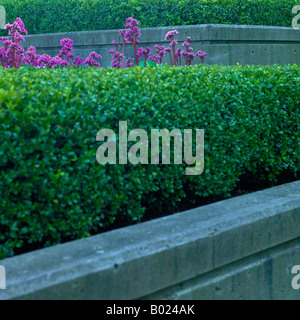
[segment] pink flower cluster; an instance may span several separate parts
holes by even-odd
[[[177,35],[180,33],[176,30],[171,31],[167,32],[166,36],[165,34],[165,39],[166,41],[170,40],[173,41],[176,34]]]
[[[119,31],[120,34],[123,39],[123,60],[124,62],[125,57],[124,56],[125,48],[125,44],[128,43],[132,43],[134,51],[135,64],[137,67],[138,63],[137,48],[137,44],[141,42],[136,38],[142,37],[139,28],[139,24],[137,20],[131,17],[130,17],[126,19],[125,29]],[[124,63],[123,62],[123,67],[124,67]]]
[[[170,60],[172,65],[182,65],[181,58],[183,55],[186,66],[190,66],[195,57],[199,56],[203,64],[207,53],[200,51],[195,54],[191,52],[194,50],[190,46],[191,38],[187,36],[187,40],[181,45],[186,47],[185,51],[180,48],[176,50],[176,45],[178,45],[178,41],[174,37],[180,33],[176,30],[169,31],[165,36],[165,40],[170,42],[168,47],[157,45],[154,46],[156,50],[155,55],[151,55],[151,48],[137,48],[137,44],[141,42],[137,39],[142,35],[139,29],[139,24],[137,20],[131,17],[126,20],[125,29],[118,31],[123,41],[123,53],[121,54],[118,50],[119,46],[116,41],[113,41],[115,49],[112,49],[108,52],[113,55],[112,67],[117,68],[125,67],[125,45],[130,42],[133,46],[134,52],[134,64],[133,62],[133,58],[128,58],[126,62],[126,67],[137,66],[140,61],[144,60],[144,66],[146,66],[148,60],[149,60],[158,64],[162,64],[162,60],[168,51],[170,55]]]
[[[146,67],[147,60],[151,57],[151,50],[152,52],[151,48],[147,47],[146,49],[141,47],[141,48],[138,49],[137,54],[137,59],[140,60],[141,60],[143,56],[144,58],[144,67]]]
[[[192,62],[195,58],[197,56],[199,56],[203,65],[204,61],[204,60],[207,54],[205,52],[199,51],[196,54],[192,53],[193,49],[190,45],[191,39],[191,37],[187,37],[187,40],[181,46],[185,47],[185,51],[179,48],[175,51],[175,47],[178,43],[174,38],[174,36],[180,33],[176,30],[172,31],[170,31],[166,34],[165,39],[171,41],[169,45],[171,48],[170,50],[169,48],[171,64],[174,65],[182,65],[181,58],[182,55],[184,58],[185,65],[190,66]],[[171,56],[171,52],[172,50],[172,54]],[[166,48],[165,51],[167,50]]]
[[[100,68],[100,63],[96,61],[96,60],[100,59],[101,61],[102,57],[101,55],[96,53],[97,52],[91,52],[87,58],[86,59],[84,63],[85,64],[86,64],[91,67]]]
[[[74,58],[73,51],[73,49],[74,41],[70,39],[62,39],[61,41],[60,39],[60,43],[62,47],[62,48],[58,55],[57,56],[58,58],[62,58],[64,57],[64,55],[68,62],[72,59]]]
[[[141,35],[138,25],[139,27],[139,24],[137,20],[131,17],[128,17],[126,21],[125,28],[129,28],[129,29],[125,31],[124,35],[126,42],[130,43],[140,43],[140,41],[136,39],[141,36]]]
[[[9,67],[20,68],[22,60],[24,56],[24,49],[20,46],[21,42],[25,40],[21,33],[28,35],[28,33],[21,18],[17,18],[13,24],[6,24],[5,27],[11,37],[11,39],[1,37],[0,40],[4,46],[0,48],[0,65],[5,67]]]
[[[28,34],[23,22],[19,17],[13,24],[7,24],[5,27],[12,38],[0,38],[0,42],[5,46],[0,48],[0,66],[7,68],[20,68],[22,64],[40,68],[63,68],[80,67],[83,65],[96,68],[100,68],[100,63],[96,60],[101,60],[102,56],[92,51],[85,60],[78,56],[74,57],[73,49],[74,41],[68,38],[60,40],[61,49],[57,56],[53,57],[46,54],[36,54],[36,47],[29,47],[25,53],[20,43],[25,40],[21,33]],[[114,48],[107,53],[112,54],[113,59],[112,64],[113,68],[126,68],[138,65],[140,61],[144,61],[144,66],[147,66],[147,59],[160,65],[167,52],[170,54],[170,60],[172,65],[177,66],[182,65],[181,57],[184,58],[185,65],[190,66],[192,62],[197,56],[201,59],[202,64],[207,54],[199,50],[196,54],[192,53],[193,49],[190,45],[191,40],[190,36],[182,45],[186,50],[176,49],[178,42],[174,37],[180,33],[176,30],[169,31],[165,36],[165,40],[170,42],[168,47],[155,45],[155,54],[151,55],[151,48],[137,48],[141,34],[138,21],[130,16],[126,21],[125,29],[118,31],[123,41],[123,53],[119,52],[120,45],[115,41],[113,41]],[[134,53],[134,57],[125,58],[125,45],[130,43],[133,45]]]
[[[0,38],[0,40],[4,46],[0,48],[0,66],[7,68],[21,68],[22,63],[33,67],[42,68],[63,68],[67,67],[70,68],[72,64],[74,68],[85,64],[91,67],[99,68],[101,64],[95,60],[102,59],[102,56],[92,51],[85,61],[77,55],[74,59],[73,49],[74,41],[70,39],[65,39],[59,40],[62,48],[56,57],[52,57],[46,54],[41,55],[36,53],[36,48],[32,46],[27,49],[26,53],[24,53],[24,49],[20,46],[21,42],[25,40],[21,33],[28,34],[23,22],[19,17],[13,24],[7,24],[5,27],[11,37],[11,40],[7,38]]]
[[[108,53],[114,55],[112,56],[113,58],[112,67],[115,68],[121,68],[123,64],[124,59],[124,55],[118,51],[118,48],[121,46],[115,41],[113,41],[113,42],[115,49],[111,49]]]

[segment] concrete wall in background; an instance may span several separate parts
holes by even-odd
[[[112,231],[88,238],[2,260],[0,262],[6,269],[6,290],[0,290],[0,299],[167,299],[300,299],[300,289],[293,289],[292,281],[295,276],[292,272],[293,267],[300,264],[300,181],[231,199],[144,223]]]
[[[187,36],[192,36],[192,45],[194,52],[201,50],[208,53],[206,64],[214,64],[235,65],[236,63],[243,64],[265,65],[282,64],[300,64],[300,30],[295,30],[291,28],[277,27],[249,26],[219,25],[197,25],[195,26],[186,26],[151,28],[141,29],[142,36],[140,45],[144,47],[149,46],[153,48],[155,44],[159,44],[168,46],[168,42],[164,40],[165,34],[170,30],[176,29],[181,33],[175,38],[180,42],[180,46]],[[57,55],[60,49],[60,39],[65,38],[72,38],[75,42],[75,54],[85,58],[91,51],[95,51],[103,56],[102,67],[110,67],[112,59],[108,52],[112,48],[112,39],[121,43],[121,39],[117,30],[103,31],[75,32],[67,33],[47,34],[28,36],[24,45],[25,49],[32,45],[38,49],[38,53],[46,53],[53,56]],[[133,56],[132,46],[127,44],[127,56]]]

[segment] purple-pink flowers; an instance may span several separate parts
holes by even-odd
[[[146,49],[141,47],[139,48],[136,46],[141,42],[137,39],[142,35],[139,29],[139,24],[137,20],[131,17],[126,20],[125,29],[118,31],[123,41],[123,51],[122,55],[119,51],[120,46],[116,41],[112,41],[115,48],[109,51],[113,58],[112,65],[113,68],[125,68],[135,65],[137,66],[140,61],[144,60],[144,66],[147,66],[147,59],[158,64],[161,64],[163,58],[167,52],[170,54],[171,65],[178,66],[182,65],[181,57],[184,58],[185,65],[190,66],[195,57],[199,56],[203,64],[206,54],[200,51],[196,54],[192,53],[193,49],[190,45],[191,37],[187,37],[187,40],[181,45],[186,48],[183,50],[179,48],[176,51],[176,46],[179,42],[174,37],[180,33],[176,30],[169,31],[165,36],[165,40],[170,42],[168,47],[157,45],[154,46],[155,50],[155,55],[151,55],[152,48],[148,47]],[[126,60],[125,55],[125,47],[126,43],[132,43],[134,54],[134,63],[131,57]],[[126,61],[126,67],[125,64],[125,59]]]
[[[67,58],[68,63],[70,63],[70,59],[74,59],[73,50],[74,41],[70,39],[62,39],[61,41],[60,39],[60,43],[62,47],[62,48],[58,55],[57,56],[58,58],[62,58],[65,56],[66,60]]]
[[[87,58],[86,59],[84,63],[85,64],[86,64],[91,67],[99,68],[100,67],[100,63],[97,61],[95,60],[100,59],[102,59],[102,56],[101,55],[96,53],[97,52],[91,52]]]
[[[84,59],[79,57],[80,56],[76,56],[73,62],[73,66],[75,67],[75,66],[79,67],[83,65],[84,61]]]
[[[169,31],[165,36],[165,40],[167,41],[171,41],[169,45],[170,46],[172,51],[172,56],[170,52],[170,56],[171,64],[175,66],[176,64],[177,66],[176,57],[176,51],[175,47],[178,43],[174,38],[175,36],[179,34],[180,33],[176,30],[172,30],[174,31]]]
[[[166,41],[170,40],[170,41],[174,40],[175,35],[179,34],[180,33],[176,30],[171,31],[167,32],[166,36],[165,34],[165,39]]]
[[[144,59],[144,67],[146,67],[147,60],[149,59],[151,55],[151,50],[152,52],[151,48],[147,47],[146,49],[144,48],[139,48],[137,52],[137,59],[140,60],[141,60],[143,56]]]
[[[152,61],[158,64],[161,64],[162,62],[162,60],[165,55],[167,51],[171,51],[171,49],[170,48],[166,48],[163,46],[156,45],[154,46],[156,50],[155,51],[156,55],[151,55],[149,54],[147,58]],[[149,49],[151,50],[150,47]]]
[[[113,58],[112,67],[115,68],[121,68],[123,64],[124,58],[123,54],[121,54],[118,50],[118,45],[115,45],[116,50],[112,49],[107,53],[114,55],[112,56]]]
[[[171,64],[175,66],[176,65],[181,65],[181,56],[185,57],[184,58],[185,63],[187,66],[191,66],[192,61],[194,60],[196,56],[199,56],[201,60],[201,63],[204,63],[204,60],[207,54],[205,52],[199,51],[196,54],[192,53],[193,49],[190,45],[191,39],[191,37],[187,37],[187,41],[183,42],[182,46],[185,47],[185,51],[180,49],[175,50],[175,46],[179,43],[173,38],[180,33],[176,30],[173,30],[168,32],[165,37],[166,42],[167,41],[171,41],[169,45],[172,48],[168,50],[166,49],[165,48],[165,52],[169,51],[170,52],[170,56]],[[171,49],[172,51],[172,56],[171,53]]]
[[[202,65],[204,62],[204,60],[207,54],[207,53],[200,51],[199,51],[195,54],[200,57]]]
[[[28,33],[21,18],[17,18],[13,24],[6,24],[4,28],[8,30],[8,34],[11,36],[11,40],[7,38],[0,38],[0,41],[4,44],[4,48],[5,49],[1,48],[0,53],[0,59],[2,66],[8,68],[10,67],[17,68],[21,67],[21,62],[24,55],[24,49],[20,46],[21,42],[25,40],[21,33],[28,34]]]
[[[24,64],[32,67],[45,68],[78,68],[84,65],[96,68],[100,68],[100,61],[103,57],[94,51],[90,53],[88,57],[84,59],[79,56],[74,57],[74,40],[66,38],[60,40],[61,50],[54,58],[46,54],[38,54],[35,47],[29,47],[25,53],[20,43],[25,40],[23,34],[27,35],[28,33],[21,18],[17,18],[13,24],[7,24],[5,27],[12,39],[0,37],[0,42],[4,43],[0,50],[0,66],[7,68],[19,68]],[[190,66],[192,62],[196,57],[200,58],[202,65],[207,54],[199,50],[196,54],[192,53],[193,49],[190,45],[191,41],[190,37],[181,45],[186,49],[176,48],[178,41],[174,37],[180,33],[176,30],[169,31],[165,36],[165,40],[170,42],[168,46],[155,45],[155,54],[151,54],[152,50],[150,47],[144,48],[143,47],[137,48],[140,41],[141,34],[138,21],[130,16],[126,21],[124,29],[119,31],[123,43],[122,52],[118,51],[120,46],[116,41],[112,41],[114,48],[107,53],[112,54],[112,68],[126,68],[138,65],[140,61],[144,61],[144,66],[147,66],[147,60],[149,60],[160,65],[167,52],[170,56],[171,65],[176,66],[182,65],[182,56],[184,59],[185,65]],[[125,58],[125,44],[131,43],[133,47],[134,56]]]
[[[108,53],[113,55],[112,67],[115,68],[121,68],[123,66],[124,68],[124,55],[119,52],[118,49],[120,46],[117,42],[113,40],[112,42],[115,48],[116,49],[111,49]],[[124,47],[123,50],[124,52]]]
[[[131,17],[129,17],[126,21],[125,28],[129,28],[130,29],[125,29],[124,36],[125,41],[128,43],[132,43],[134,51],[135,63],[136,66],[138,66],[137,48],[137,44],[141,42],[136,38],[139,38],[141,35],[139,28],[139,24],[137,20]]]
[[[77,55],[74,59],[73,49],[74,41],[71,39],[63,39],[59,41],[62,47],[57,56],[53,57],[46,54],[41,55],[36,53],[36,47],[30,46],[25,53],[24,50],[21,46],[21,42],[25,40],[21,33],[27,35],[28,33],[21,18],[17,18],[13,24],[7,24],[5,27],[11,37],[11,39],[1,37],[0,40],[4,46],[0,48],[0,66],[7,68],[20,68],[22,63],[29,66],[41,68],[63,68],[67,67],[70,68],[72,63],[74,68],[81,66],[85,63],[91,67],[100,67],[100,63],[96,60],[99,60],[103,57],[95,52],[91,52],[89,56],[85,60]]]

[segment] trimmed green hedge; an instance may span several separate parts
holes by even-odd
[[[140,221],[145,213],[145,208],[160,215],[176,211],[182,202],[193,205],[200,199],[211,197],[229,197],[244,176],[251,177],[254,184],[266,178],[274,186],[283,171],[299,176],[300,132],[300,68],[296,66],[270,66],[266,67],[240,66],[231,67],[198,65],[190,68],[186,67],[138,68],[122,70],[85,69],[73,70],[35,70],[22,68],[18,70],[0,69],[0,258],[32,248],[52,245],[63,241],[85,237],[103,230],[116,221],[120,224],[128,224]],[[128,121],[128,131],[137,128],[145,129],[149,133],[151,128],[205,129],[205,170],[201,176],[185,176],[185,165],[99,165],[96,161],[96,152],[101,143],[95,141],[97,132],[104,128],[111,128],[118,134],[118,123],[123,120]]]
[[[283,26],[291,27],[292,9],[295,4],[299,4],[298,0],[180,0],[101,0],[0,0],[0,4],[6,8],[8,17],[7,21],[12,23],[18,16],[22,18],[30,34],[72,31],[123,29],[126,18],[132,16],[139,20],[141,27],[150,27],[203,24],[225,24]]]

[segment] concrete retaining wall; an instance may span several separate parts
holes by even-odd
[[[267,65],[280,64],[300,64],[300,30],[295,30],[291,28],[277,27],[249,26],[221,25],[197,25],[195,26],[184,26],[172,27],[150,28],[142,29],[141,46],[145,47],[149,46],[153,48],[155,44],[168,45],[164,38],[167,31],[176,29],[181,33],[176,37],[180,44],[185,41],[187,36],[192,36],[192,45],[194,52],[201,50],[208,53],[206,64],[216,64],[233,65],[237,63],[242,64]],[[72,38],[75,42],[75,54],[86,58],[91,51],[95,51],[103,56],[102,66],[106,67],[111,66],[112,57],[107,53],[112,48],[112,39],[122,43],[118,30],[100,31],[80,32],[49,34],[27,36],[24,46],[26,48],[32,45],[38,49],[38,53],[46,53],[53,56],[57,55],[60,49],[60,39],[65,38]],[[133,52],[130,45],[127,46],[126,56],[133,56]]]
[[[300,265],[300,181],[220,202],[159,219],[109,232],[88,238],[2,260],[0,264],[6,268],[7,278],[6,290],[0,290],[0,299],[300,299],[300,290],[293,290],[291,283],[294,276],[291,271],[294,265]]]

